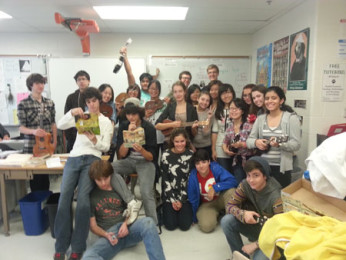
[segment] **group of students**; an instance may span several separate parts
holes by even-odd
[[[162,176],[162,195],[163,223],[167,230],[188,230],[193,223],[197,223],[202,232],[212,232],[216,227],[221,212],[227,213],[222,219],[221,224],[232,251],[240,251],[247,256],[255,252],[256,259],[263,257],[256,242],[261,229],[255,217],[269,217],[282,211],[280,189],[290,184],[294,153],[300,146],[300,125],[299,118],[290,107],[285,104],[286,98],[282,88],[274,86],[267,88],[250,84],[243,88],[242,98],[237,98],[233,87],[218,80],[219,71],[217,65],[210,65],[207,70],[210,83],[202,89],[197,85],[189,85],[192,79],[191,72],[183,71],[179,76],[179,80],[173,84],[171,94],[160,100],[161,86],[156,76],[145,73],[140,76],[141,90],[136,83],[127,56],[127,48],[122,48],[129,85],[125,102],[121,104],[114,103],[114,91],[110,85],[104,84],[97,89],[89,86],[90,77],[86,71],[79,71],[74,77],[79,88],[66,99],[65,114],[56,124],[54,102],[42,96],[45,80],[40,74],[32,74],[27,78],[27,87],[32,93],[18,105],[18,115],[21,131],[24,135],[26,152],[31,154],[35,136],[43,136],[47,133],[52,133],[53,146],[57,145],[57,128],[64,130],[70,155],[65,165],[54,231],[56,238],[54,260],[64,259],[70,245],[72,252],[69,259],[81,259],[86,247],[86,239],[90,230],[102,238],[84,253],[83,259],[111,259],[121,248],[132,246],[143,239],[149,259],[165,259],[160,239],[155,228],[158,223],[153,185]],[[80,134],[74,129],[76,116],[82,116],[85,110],[99,115],[100,135],[87,132]],[[143,202],[146,218],[135,221],[142,203],[136,200],[127,187],[122,177],[135,172],[138,176],[141,196]],[[134,144],[130,149],[124,145],[123,129],[132,131],[140,127],[144,129],[145,145]],[[49,189],[49,178],[43,175],[40,180],[35,177],[31,184],[31,190]],[[71,207],[75,190],[78,185],[77,204],[74,229],[71,224]],[[111,147],[115,147],[117,159],[111,162],[101,160],[102,153],[108,152]],[[108,118],[101,113],[102,103],[112,106],[112,115]],[[253,243],[243,246],[239,233],[245,234]],[[148,101],[153,101],[156,106],[144,108]],[[116,123],[118,131],[114,133]]]

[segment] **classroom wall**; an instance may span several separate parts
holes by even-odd
[[[202,55],[251,56],[251,49],[252,35],[208,35],[198,34],[194,35],[184,34],[168,34],[164,35],[160,34],[124,34],[100,33],[98,34],[91,34],[91,58],[118,57],[120,47],[123,46],[127,39],[131,37],[133,41],[128,50],[129,57],[147,59],[148,55],[166,56],[175,55],[179,56],[190,55]],[[48,54],[52,57],[73,58],[83,58],[80,41],[73,33],[67,31],[64,33],[0,33],[0,50],[0,54],[9,55],[25,55]],[[19,131],[15,126],[9,129],[12,136],[19,136]],[[57,106],[63,108],[65,100],[55,100],[53,95],[52,99],[56,102],[63,103]],[[75,85],[71,85],[71,93],[78,87]],[[134,76],[138,78],[139,74]]]
[[[315,32],[316,12],[316,5],[314,0],[310,0],[298,6],[269,25],[262,29],[256,32],[253,36],[252,54],[253,58],[252,71],[252,78],[256,78],[256,58],[258,48],[304,29],[310,27],[310,44],[309,48],[310,52],[309,59],[307,90],[303,91],[287,91],[286,96],[287,100],[286,103],[293,107],[294,99],[303,99],[307,100],[307,108],[305,109],[294,108],[299,115],[303,116],[302,137],[302,144],[300,149],[298,152],[299,164],[301,168],[305,168],[304,161],[308,154],[309,135],[310,131],[309,123],[310,111],[310,98],[312,86],[310,79],[312,78],[313,72],[313,62],[314,58],[313,55],[315,46],[315,42],[314,38],[316,34]]]
[[[149,34],[137,34],[133,35],[123,34],[91,34],[91,57],[117,57],[119,49],[130,36],[134,40],[129,49],[129,57],[147,57],[151,55],[238,55],[252,56],[252,79],[254,83],[256,76],[256,56],[257,48],[297,32],[308,27],[310,28],[309,65],[307,91],[287,91],[287,103],[293,107],[294,99],[307,99],[307,109],[296,108],[296,110],[304,119],[302,130],[303,141],[302,147],[298,153],[301,165],[304,166],[304,160],[316,146],[316,133],[326,134],[330,125],[345,122],[344,114],[346,95],[343,102],[321,102],[322,72],[323,65],[329,63],[346,63],[336,57],[336,41],[339,31],[339,18],[345,18],[346,0],[307,0],[259,31],[252,35],[207,35],[169,34],[163,35]],[[19,55],[30,54],[49,54],[55,57],[82,57],[80,42],[74,34],[67,31],[63,33],[1,33],[0,37],[7,40],[0,41],[1,54],[15,54]],[[71,92],[76,88],[71,85]]]
[[[322,88],[323,70],[326,64],[343,64],[346,68],[346,59],[340,59],[337,54],[337,41],[340,37],[340,19],[346,19],[346,0],[319,0],[317,7],[317,31],[315,40],[316,44],[314,64],[314,74],[311,79],[311,83],[313,91],[310,96],[314,102],[311,102],[310,115],[310,123],[309,140],[314,141],[317,133],[326,135],[331,124],[346,123],[346,78],[343,87],[344,91],[343,96],[343,100],[340,102],[322,102]],[[346,38],[346,32],[344,27],[344,38]],[[313,148],[313,145],[309,144],[309,149]]]
[[[337,41],[339,34],[339,19],[345,18],[346,1],[342,0],[308,0],[295,8],[269,25],[255,33],[253,36],[252,54],[253,58],[252,71],[252,78],[256,79],[256,56],[257,48],[302,30],[309,27],[310,31],[309,62],[308,73],[307,90],[293,91],[286,92],[287,100],[287,104],[293,107],[294,99],[303,99],[307,100],[307,105],[306,109],[294,108],[299,115],[303,116],[302,137],[302,144],[298,153],[299,165],[304,169],[306,168],[304,161],[316,146],[316,134],[327,134],[330,125],[345,122],[344,113],[346,101],[346,92],[342,102],[322,102],[322,68],[324,64],[335,63],[341,63],[345,64],[346,61],[338,59],[336,54],[337,46]]]
[[[100,33],[98,34],[91,34],[91,53],[90,57],[113,57],[118,56],[120,47],[124,45],[127,39],[131,37],[133,41],[128,50],[128,55],[135,57],[146,57],[149,55],[219,55],[250,56],[251,52],[252,35],[207,35],[197,34],[193,35],[185,34],[136,34],[132,35],[126,34]],[[73,33],[66,31],[66,33],[0,33],[0,38],[5,40],[0,41],[0,54],[16,54],[20,55],[27,54],[50,54],[54,57],[82,57],[82,52],[79,40]]]

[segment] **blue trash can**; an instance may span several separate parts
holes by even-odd
[[[47,200],[52,193],[51,191],[35,191],[28,194],[19,200],[20,209],[22,217],[25,234],[29,236],[39,235],[43,233],[47,229],[49,224],[48,219],[48,211],[46,205]]]

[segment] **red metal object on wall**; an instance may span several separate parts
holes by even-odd
[[[83,54],[90,55],[90,38],[89,33],[97,33],[99,32],[99,28],[95,20],[86,20],[79,18],[67,18],[63,17],[60,13],[55,13],[55,21],[57,24],[61,24],[65,27],[69,29],[70,31],[74,31],[80,39],[82,46],[82,48]]]

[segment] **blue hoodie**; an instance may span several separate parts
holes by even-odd
[[[231,188],[237,188],[238,184],[234,176],[216,162],[210,162],[210,168],[214,177],[216,182],[213,186],[216,193],[221,192],[227,190]],[[192,206],[193,216],[193,222],[197,224],[197,219],[196,215],[198,208],[200,204],[200,191],[199,184],[197,176],[197,170],[195,167],[191,172],[189,177],[188,184],[188,198]]]

